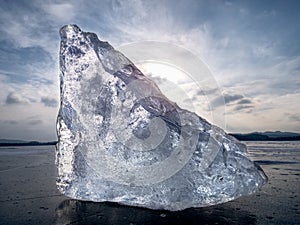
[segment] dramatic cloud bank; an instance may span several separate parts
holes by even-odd
[[[137,0],[125,1],[109,0],[95,1],[8,1],[2,0],[0,6],[0,124],[0,138],[9,138],[45,140],[56,139],[55,124],[59,101],[58,60],[59,38],[58,31],[61,26],[70,23],[78,24],[83,30],[95,32],[102,40],[106,40],[116,47],[127,43],[148,40],[153,40],[171,43],[188,49],[208,65],[224,96],[215,96],[211,103],[217,107],[226,104],[226,130],[230,132],[243,132],[271,130],[283,130],[300,132],[300,50],[299,5],[298,1],[200,1],[196,0],[168,1],[143,1]],[[201,101],[204,95],[216,93],[213,89],[204,93],[200,90],[193,90],[193,102]]]

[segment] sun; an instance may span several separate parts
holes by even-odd
[[[144,74],[153,80],[158,86],[163,94],[170,100],[176,103],[181,108],[194,112],[212,123],[217,124],[221,127],[225,128],[226,124],[225,119],[225,105],[220,103],[219,99],[222,99],[222,93],[213,75],[206,64],[190,51],[179,46],[167,43],[154,41],[143,41],[124,45],[119,47],[118,50],[127,55],[130,59],[142,72]]]
[[[199,103],[203,108],[209,103],[205,97],[198,96],[197,93],[200,87],[196,83],[187,72],[171,64],[162,62],[154,61],[150,61],[142,62],[137,65],[140,70],[147,76],[156,82],[163,94],[170,100],[174,102],[179,106],[184,109],[194,112],[199,113],[206,113],[199,107]],[[210,114],[207,115],[210,116]]]
[[[167,80],[175,84],[180,84],[188,81],[186,73],[182,70],[174,65],[171,64],[154,61],[150,61],[148,62],[144,62],[144,63],[140,65],[140,67],[146,75],[156,78],[160,77],[159,78]]]

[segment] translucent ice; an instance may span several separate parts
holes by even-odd
[[[57,122],[58,141],[56,162],[58,167],[58,174],[57,185],[60,191],[71,198],[100,202],[105,201],[118,202],[122,204],[146,207],[154,209],[181,210],[190,207],[201,207],[225,202],[239,197],[257,192],[267,179],[261,168],[249,160],[246,155],[246,147],[221,129],[210,124],[205,120],[195,114],[180,108],[163,95],[155,83],[141,73],[137,67],[121,53],[115,50],[109,43],[100,41],[95,34],[81,31],[76,25],[68,25],[61,28],[60,66],[61,72],[60,80],[61,104]]]

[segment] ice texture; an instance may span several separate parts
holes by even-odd
[[[60,29],[61,38],[60,53],[60,83],[61,103],[57,121],[58,143],[56,153],[56,162],[58,169],[57,185],[60,192],[71,198],[98,202],[109,201],[134,206],[139,206],[153,209],[180,210],[191,207],[202,207],[222,203],[257,192],[268,179],[261,168],[248,159],[246,146],[196,114],[180,108],[164,96],[154,82],[143,74],[132,62],[121,53],[117,51],[107,42],[100,41],[96,34],[81,31],[77,25],[66,25]]]

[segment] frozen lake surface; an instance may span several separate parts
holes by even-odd
[[[183,210],[179,212],[157,211],[140,208],[124,206],[112,203],[98,203],[79,201],[66,198],[59,193],[56,188],[55,146],[0,147],[0,224],[103,224],[150,224],[258,224],[300,224],[300,142],[244,142],[247,144],[250,158],[260,164],[269,178],[269,182],[263,187],[262,191],[254,195],[242,197],[234,201],[210,207]]]

